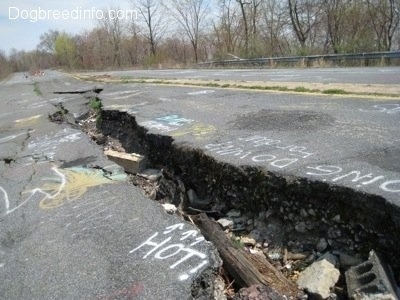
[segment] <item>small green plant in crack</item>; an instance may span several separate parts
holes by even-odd
[[[57,111],[55,113],[51,114],[48,115],[49,119],[53,122],[60,124],[68,119],[67,117],[68,113],[68,110],[62,105],[64,104],[60,102],[60,103],[54,105],[57,109]]]
[[[103,105],[102,104],[101,99],[100,99],[96,97],[92,97],[89,102],[88,105],[94,113],[96,118],[96,126],[99,127],[100,127],[102,121],[101,114],[101,109]]]
[[[100,99],[96,97],[92,97],[89,102],[89,107],[95,111],[96,112],[98,112],[102,107],[102,103]]]
[[[33,86],[34,88],[34,92],[35,92],[37,96],[41,96],[43,95],[39,87],[39,86],[38,82],[34,82]]]

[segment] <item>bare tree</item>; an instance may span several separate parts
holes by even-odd
[[[175,19],[177,20],[180,26],[184,31],[188,38],[192,46],[196,64],[198,61],[198,49],[202,27],[207,22],[207,16],[209,12],[209,0],[171,0],[172,4],[171,10]]]
[[[238,42],[240,35],[239,13],[236,7],[231,3],[237,0],[220,0],[220,12],[218,18],[218,22],[213,21],[213,28],[214,34],[217,40],[217,49],[220,55],[224,56],[227,54],[233,57],[236,51]]]
[[[58,37],[60,34],[61,33],[57,30],[51,30],[51,28],[48,32],[44,33],[40,36],[40,42],[38,46],[36,47],[41,51],[45,51],[50,53],[54,53],[55,52],[54,45],[55,47],[55,42]]]
[[[334,53],[339,53],[341,50],[341,45],[344,38],[344,34],[343,29],[345,25],[346,11],[346,0],[324,0],[324,11],[326,18],[326,24],[328,37],[331,45],[333,49]]]
[[[139,32],[139,29],[136,23],[131,23],[128,29],[129,35],[124,41],[123,46],[126,59],[131,65],[137,65],[143,63],[145,55],[146,42],[143,38]]]
[[[290,18],[293,28],[295,34],[300,44],[302,51],[304,52],[307,46],[306,42],[311,38],[312,31],[320,21],[320,17],[321,5],[318,1],[308,0],[288,0],[288,5]]]
[[[400,0],[367,0],[368,6],[368,10],[373,27],[376,34],[377,43],[378,51],[384,50],[389,51],[391,50],[393,38],[396,31],[399,25],[400,15]]]
[[[243,0],[236,0],[236,1],[239,5],[241,13],[242,13],[242,17],[244,32],[244,40],[245,46],[244,45],[246,57],[248,55],[249,49],[249,26],[247,18],[246,6],[250,4],[251,3]]]
[[[263,49],[258,49],[259,39],[259,27],[261,16],[261,9],[260,9],[262,2],[262,0],[251,0],[248,7],[249,13],[248,13],[250,20],[249,19],[250,25],[250,49],[249,54],[250,56],[259,55],[263,52]]]
[[[374,39],[374,31],[372,25],[371,18],[368,13],[368,7],[366,4],[365,0],[348,0],[346,3],[346,10],[345,17],[343,20],[344,25],[343,26],[342,34],[343,38],[342,47],[344,50],[344,52],[349,52],[353,53],[360,52],[376,51],[376,45]]]
[[[93,69],[100,69],[107,65],[107,64],[111,65],[110,61],[102,60],[103,56],[106,52],[109,53],[108,44],[105,37],[106,35],[103,29],[97,28],[90,31],[85,31],[75,38],[77,49],[79,62],[82,68]],[[101,30],[102,34],[98,34]],[[104,39],[102,38],[104,35]]]
[[[270,56],[277,55],[284,55],[288,53],[289,45],[287,34],[290,21],[287,19],[287,15],[286,11],[287,9],[286,4],[279,0],[263,0],[261,7],[262,17],[260,23],[263,38],[266,50],[266,55]]]
[[[5,51],[0,50],[0,79],[2,79],[6,77],[11,73],[14,71],[7,57],[4,52]]]
[[[250,14],[251,18],[251,22],[252,28],[251,33],[252,31],[253,38],[255,38],[257,34],[257,30],[259,22],[258,17],[259,19],[259,8],[262,2],[261,0],[252,0],[250,4],[251,12]]]
[[[134,7],[139,10],[140,14],[142,17],[145,24],[145,33],[144,35],[150,44],[150,49],[152,56],[156,56],[157,52],[157,47],[166,30],[167,27],[164,21],[163,15],[160,11],[160,2],[156,0],[132,0]]]
[[[112,54],[109,56],[113,56],[113,64],[119,67],[121,66],[121,46],[124,28],[123,21],[114,13],[120,10],[119,8],[114,8],[107,11],[105,11],[103,15],[108,17],[103,18],[99,20],[100,27],[103,29],[107,36],[108,42],[110,45]],[[115,15],[109,15],[113,13]]]

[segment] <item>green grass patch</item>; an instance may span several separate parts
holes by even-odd
[[[344,91],[346,90],[340,89],[326,89],[328,90],[323,90],[322,93],[324,94],[328,94],[332,95],[337,94],[343,95],[344,94],[349,94],[349,92]]]
[[[310,92],[310,89],[300,86],[299,87],[295,87],[293,91],[298,92],[307,93],[305,92]]]
[[[37,96],[41,96],[43,95],[40,89],[39,84],[38,82],[34,82],[33,85],[34,89],[33,89]]]
[[[261,86],[255,85],[251,85],[253,86],[243,86],[243,88],[252,89],[260,90],[264,88]]]
[[[272,90],[282,91],[286,92],[284,91],[289,91],[291,90],[287,87],[283,86],[275,86],[277,87],[272,87]]]

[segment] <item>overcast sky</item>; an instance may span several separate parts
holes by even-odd
[[[4,50],[7,55],[12,48],[19,50],[34,50],[39,43],[41,35],[50,29],[68,32],[74,34],[80,33],[86,29],[92,29],[96,24],[96,18],[101,15],[101,10],[105,9],[116,8],[116,6],[121,9],[121,14],[129,14],[129,10],[135,10],[129,0],[70,0],[66,1],[56,0],[0,0],[0,50]]]

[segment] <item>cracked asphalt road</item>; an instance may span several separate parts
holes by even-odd
[[[306,178],[352,188],[363,192],[380,195],[396,207],[400,206],[400,166],[397,158],[400,153],[400,134],[398,130],[400,114],[400,101],[376,98],[356,98],[340,96],[297,95],[201,87],[180,87],[137,84],[106,84],[102,98],[105,109],[126,111],[134,115],[140,124],[153,132],[174,137],[177,142],[189,143],[222,161],[226,161],[238,165],[257,165],[274,172]]]
[[[193,281],[200,279],[204,271],[218,267],[219,261],[212,245],[204,240],[196,228],[176,216],[168,215],[159,204],[145,198],[140,190],[127,182],[127,177],[123,170],[104,156],[102,149],[79,130],[67,124],[56,124],[49,121],[48,115],[57,111],[57,104],[62,103],[68,107],[70,113],[77,117],[87,111],[85,98],[78,94],[54,94],[55,91],[78,91],[93,89],[93,84],[75,81],[57,72],[48,71],[44,77],[34,77],[27,79],[20,73],[14,74],[12,78],[0,84],[0,294],[3,299],[191,299]]]
[[[219,80],[236,80],[259,81],[286,82],[297,82],[344,83],[369,84],[399,84],[400,80],[400,67],[369,67],[367,68],[311,68],[279,69],[213,69],[155,70],[116,71],[91,73],[86,74],[108,74],[112,76],[118,76],[140,78],[175,79],[196,79]]]
[[[19,74],[0,84],[0,279],[3,283],[0,287],[0,293],[8,299],[93,298],[106,299],[136,297],[140,299],[177,299],[190,294],[191,280],[196,279],[198,269],[206,269],[215,263],[213,249],[208,243],[182,242],[193,228],[179,219],[168,215],[124,181],[124,174],[119,167],[107,160],[100,149],[78,130],[64,124],[60,125],[49,122],[47,116],[56,111],[55,105],[62,101],[76,118],[86,111],[85,100],[81,95],[57,94],[52,93],[93,89],[94,83],[77,81],[51,70],[42,78],[35,78],[42,95],[35,94],[33,83]],[[389,217],[399,222],[400,189],[399,136],[400,101],[396,99],[283,94],[203,87],[162,86],[145,84],[126,84],[96,83],[97,87],[105,88],[100,97],[105,109],[125,111],[135,116],[138,123],[153,133],[172,136],[176,143],[200,149],[218,160],[238,166],[245,165],[257,166],[267,171],[293,178],[302,178],[339,187],[351,188],[362,193],[377,195],[391,208]],[[191,254],[191,259],[181,263],[179,254]],[[102,170],[109,172],[112,179],[105,176]]]

